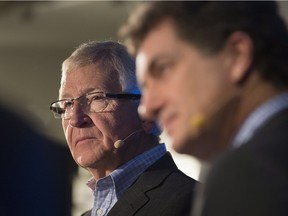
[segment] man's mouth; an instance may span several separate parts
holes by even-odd
[[[95,139],[95,137],[81,137],[77,138],[75,142],[75,146],[80,145],[78,144],[82,144],[88,141]]]
[[[176,116],[178,116],[174,113],[170,113],[168,116],[168,114],[164,116],[164,114],[160,120],[159,120],[161,128],[166,131],[170,136],[171,134],[175,128]]]

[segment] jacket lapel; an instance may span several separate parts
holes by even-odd
[[[169,175],[172,172],[177,168],[170,154],[171,153],[166,153],[163,157],[159,159],[156,163],[149,167],[134,183],[123,195],[117,202],[110,211],[107,216],[111,216],[115,215],[120,216],[129,216],[133,215],[146,204],[149,202],[149,198],[145,193],[158,187]]]
[[[80,215],[83,216],[91,216],[92,210],[88,210],[88,211]]]

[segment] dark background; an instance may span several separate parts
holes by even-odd
[[[49,109],[50,103],[57,99],[61,73],[61,64],[79,44],[92,40],[118,40],[117,33],[120,25],[125,21],[128,14],[135,2],[115,1],[40,1],[24,2],[0,1],[0,129],[0,160],[1,164],[0,179],[0,216],[28,215],[55,216],[71,215],[71,211],[76,208],[72,205],[72,192],[73,182],[78,172],[65,142],[61,126],[61,121],[55,119]],[[193,170],[192,177],[197,178],[199,166],[194,160],[196,169],[192,168],[187,165],[182,166],[178,163],[179,169]],[[280,1],[281,11],[288,20],[288,2]],[[174,155],[176,162],[182,160],[184,156]],[[85,197],[81,194],[79,199],[85,203]]]

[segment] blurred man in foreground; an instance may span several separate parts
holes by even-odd
[[[92,215],[127,216],[131,215],[142,216],[146,215],[153,216],[166,215],[170,216],[188,215],[191,204],[191,197],[193,190],[194,180],[188,177],[178,170],[171,156],[167,151],[164,144],[159,144],[159,132],[155,123],[150,121],[142,121],[139,117],[137,111],[140,95],[135,76],[135,66],[134,62],[127,52],[125,47],[118,43],[106,41],[108,42],[91,42],[82,45],[63,63],[61,85],[59,93],[59,100],[51,104],[50,108],[56,116],[62,118],[62,124],[66,139],[73,157],[77,164],[91,172],[92,178],[87,185],[93,190],[94,198],[93,209],[84,214],[85,216]]]
[[[280,16],[275,2],[219,2],[215,1],[195,2],[187,1],[183,2],[152,2],[144,3],[135,10],[121,32],[131,53],[136,57],[137,77],[143,93],[139,110],[142,116],[148,119],[158,120],[160,124],[172,138],[175,150],[181,153],[186,153],[213,164],[206,177],[204,189],[199,194],[195,204],[194,215],[215,215],[220,216],[251,215],[288,215],[288,207],[286,203],[288,196],[288,95],[287,91],[288,83],[288,33],[284,22]]]

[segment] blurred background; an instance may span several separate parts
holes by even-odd
[[[0,193],[5,192],[0,205],[5,205],[5,210],[0,210],[0,216],[11,215],[29,215],[51,215],[71,215],[75,216],[92,207],[93,200],[91,191],[84,185],[91,176],[84,170],[78,169],[71,157],[62,132],[61,122],[53,117],[49,110],[50,103],[57,99],[61,72],[61,64],[79,44],[92,40],[119,40],[117,34],[119,27],[126,19],[131,9],[136,2],[118,1],[36,1],[27,2],[0,1],[0,92],[1,120],[5,122],[1,126],[1,159],[2,171],[0,179],[1,189]],[[189,156],[176,154],[171,148],[168,140],[163,133],[162,138],[168,145],[179,168],[189,176],[198,179],[199,171],[201,166],[200,162]],[[288,21],[288,2],[280,1],[280,11]]]

